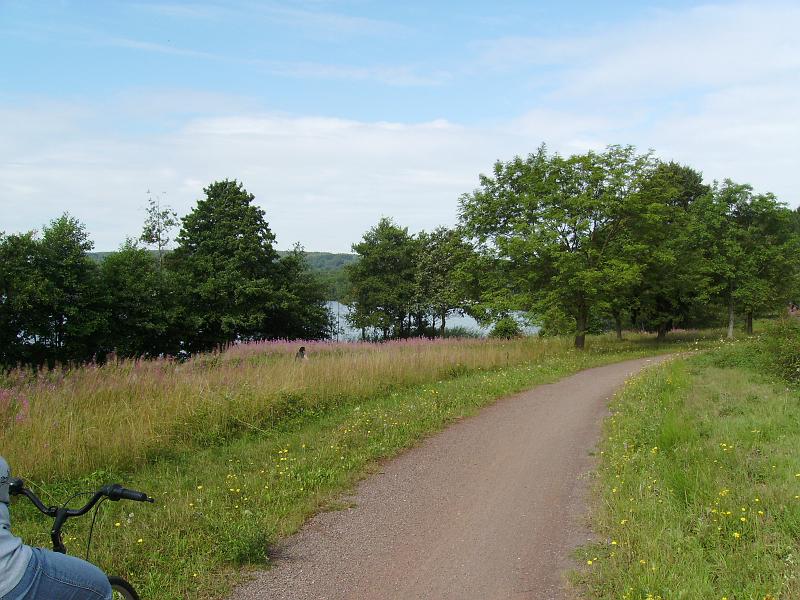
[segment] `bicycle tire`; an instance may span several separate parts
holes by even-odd
[[[134,588],[124,578],[113,576],[108,577],[112,590],[112,596],[114,600],[140,600],[140,599]]]

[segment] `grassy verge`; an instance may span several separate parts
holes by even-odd
[[[393,455],[455,419],[468,415],[499,397],[597,365],[695,346],[692,340],[658,346],[638,340],[618,342],[605,338],[593,340],[588,351],[576,352],[563,343],[547,342],[548,352],[528,352],[529,359],[507,342],[507,352],[489,345],[474,345],[474,352],[492,351],[498,360],[488,368],[460,366],[426,371],[426,382],[412,379],[390,386],[376,385],[370,393],[355,394],[321,406],[310,401],[312,394],[278,419],[262,418],[251,412],[246,426],[224,435],[203,430],[202,421],[194,422],[195,437],[183,446],[172,446],[170,452],[150,453],[147,459],[131,461],[127,470],[120,469],[115,459],[103,466],[103,457],[92,457],[93,470],[68,481],[52,477],[35,481],[40,493],[54,502],[99,483],[117,479],[157,497],[156,506],[127,503],[109,505],[99,517],[92,559],[106,570],[129,577],[141,591],[143,599],[220,598],[245,576],[248,565],[263,565],[271,542],[296,530],[310,514],[333,506],[336,497],[371,470],[379,460]],[[47,545],[46,522],[21,502],[13,506],[14,530],[30,543]],[[87,519],[70,527],[68,543],[77,554],[89,528]],[[283,358],[252,356],[247,364],[266,364]],[[376,374],[350,371],[348,377],[366,380]],[[520,364],[502,364],[516,354]],[[268,414],[273,405],[265,403],[261,410]],[[517,343],[522,345],[542,342],[529,340]],[[380,365],[392,362],[382,357]],[[230,404],[228,411],[238,418]]]
[[[800,387],[789,378],[796,363],[787,357],[787,344],[775,344],[777,337],[800,341],[800,329],[773,330],[748,342],[734,342],[704,354],[675,361],[640,375],[612,404],[613,417],[608,418],[597,487],[594,527],[600,541],[579,551],[585,565],[576,577],[587,597],[618,600],[691,599],[800,599]]]

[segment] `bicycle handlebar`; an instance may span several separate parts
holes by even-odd
[[[9,482],[9,495],[23,495],[29,499],[39,511],[48,516],[55,517],[59,511],[63,511],[66,517],[73,517],[85,515],[100,499],[105,497],[113,501],[124,499],[136,501],[153,503],[154,499],[142,492],[126,488],[119,484],[111,484],[101,487],[84,506],[79,509],[69,509],[52,506],[47,507],[36,494],[24,485],[24,480],[17,478],[12,478]]]
[[[141,492],[126,488],[119,484],[111,484],[103,486],[93,494],[91,499],[82,507],[78,509],[69,509],[64,506],[60,507],[56,506],[47,507],[35,493],[25,487],[23,479],[13,478],[9,480],[9,495],[23,495],[29,499],[40,512],[54,519],[54,523],[50,533],[54,552],[66,553],[66,549],[62,540],[61,530],[67,519],[83,515],[90,511],[101,499],[106,498],[115,501],[122,499],[153,503],[154,499]]]

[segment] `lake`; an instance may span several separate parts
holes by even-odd
[[[351,311],[348,306],[335,301],[330,301],[325,304],[333,316],[334,322],[339,324],[340,334],[337,339],[340,340],[356,340],[360,339],[361,331],[350,326],[346,319],[346,315]],[[492,327],[481,327],[476,320],[467,315],[460,315],[456,313],[452,313],[448,315],[446,325],[448,329],[456,327],[461,327],[475,331],[484,336],[488,334]],[[534,326],[526,326],[522,329],[528,334],[534,334],[538,332],[539,328]]]

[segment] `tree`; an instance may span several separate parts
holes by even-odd
[[[267,324],[270,331],[270,337],[289,339],[321,339],[329,337],[331,329],[331,316],[326,304],[326,286],[310,269],[306,255],[299,245],[280,259],[278,278],[280,286],[276,292],[275,309]]]
[[[710,258],[713,262],[720,295],[728,306],[728,338],[733,337],[734,317],[737,304],[743,309],[746,317],[745,330],[752,334],[753,315],[760,310],[785,306],[791,298],[791,284],[797,269],[795,257],[799,248],[798,239],[793,231],[793,214],[771,194],[754,194],[751,186],[726,180],[721,184],[714,186],[713,201],[710,206],[716,244],[710,245]]]
[[[439,319],[440,336],[445,336],[447,314],[453,311],[464,311],[468,303],[468,294],[469,272],[466,267],[473,253],[472,246],[463,239],[460,231],[440,226],[431,233],[421,232],[417,237],[419,247],[415,283],[415,304],[431,314],[434,319]]]
[[[708,303],[712,292],[711,267],[704,254],[710,242],[704,214],[710,188],[703,183],[702,175],[689,167],[670,162],[659,163],[643,182],[640,198],[647,205],[639,208],[639,218],[632,222],[632,231],[640,241],[641,254],[639,260],[645,265],[641,279],[632,291],[631,311],[639,325],[650,331],[656,331],[660,340],[678,323],[688,323],[692,316]]]
[[[461,197],[461,221],[469,233],[475,237],[482,251],[505,265],[513,281],[509,290],[521,307],[530,312],[541,315],[556,308],[571,316],[575,322],[575,347],[583,348],[591,311],[606,308],[619,290],[630,286],[640,277],[641,269],[634,259],[635,247],[626,237],[626,228],[633,215],[644,175],[652,169],[653,161],[649,155],[636,155],[633,148],[613,146],[600,154],[592,152],[567,158],[549,154],[543,146],[525,159],[518,157],[507,163],[496,162],[492,176],[481,175],[479,190]]]
[[[44,228],[38,255],[38,268],[44,281],[35,311],[40,317],[31,335],[46,348],[46,357],[49,364],[89,360],[97,353],[101,336],[106,324],[106,317],[99,292],[97,265],[85,254],[94,247],[83,224],[73,217],[66,213]]]
[[[170,256],[170,264],[179,272],[187,287],[185,305],[189,321],[185,339],[190,350],[205,350],[238,340],[264,339],[273,334],[270,324],[279,308],[280,267],[277,253],[273,246],[275,238],[264,218],[264,212],[253,204],[254,196],[246,191],[235,179],[214,182],[204,190],[206,197],[198,201],[196,207],[182,219],[182,227],[177,239],[178,247]]]
[[[158,271],[160,276],[162,270],[164,252],[170,240],[169,234],[179,223],[176,212],[167,206],[162,207],[160,197],[153,198],[148,189],[148,207],[146,210],[147,214],[141,235],[139,240],[146,244],[156,247],[158,259]]]
[[[364,336],[367,329],[377,330],[385,340],[391,337],[406,337],[410,334],[411,326],[405,322],[411,313],[415,290],[415,261],[417,254],[417,244],[406,228],[400,228],[389,218],[382,218],[377,225],[364,234],[362,241],[352,246],[360,259],[346,267],[351,284],[351,291],[348,299],[352,309],[347,318],[354,327],[362,329]]]
[[[739,284],[734,297],[745,313],[745,330],[747,334],[753,334],[753,317],[759,313],[773,311],[779,307],[782,311],[792,298],[792,284],[798,269],[797,257],[800,250],[800,237],[793,233],[792,213],[786,206],[778,202],[773,194],[756,194],[737,216],[739,227],[743,229],[743,245],[746,255],[744,269],[747,275]]]
[[[157,264],[149,250],[138,247],[134,241],[128,239],[118,251],[105,258],[100,268],[105,300],[109,317],[104,339],[104,347],[122,357],[151,356],[176,353],[179,349],[174,331],[176,327],[174,310],[166,310],[160,299],[163,290],[162,277],[159,273]]]
[[[45,320],[40,302],[44,295],[45,280],[41,271],[40,244],[33,231],[24,234],[0,235],[0,366],[11,367],[20,364],[40,363],[44,361],[43,348],[38,342],[36,333],[42,331],[41,325]]]

